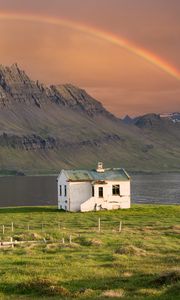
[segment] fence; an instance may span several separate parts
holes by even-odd
[[[70,244],[76,237],[85,235],[110,234],[125,234],[129,234],[129,229],[132,229],[132,232],[138,230],[143,230],[148,226],[154,229],[161,229],[162,224],[154,221],[145,222],[141,219],[133,218],[133,221],[126,220],[113,220],[101,218],[96,218],[85,220],[87,219],[82,220],[77,218],[69,220],[59,220],[49,222],[51,223],[43,222],[36,222],[32,220],[30,222],[20,221],[13,222],[4,224],[0,224],[0,245],[1,247],[3,242],[11,245],[20,244],[26,240],[26,242],[32,242],[32,236],[35,240],[40,239],[42,240],[38,242],[48,242],[48,240],[60,241],[64,244],[67,239]],[[169,223],[168,226],[163,222],[163,228],[169,227]],[[35,234],[39,234],[39,237],[36,238]]]
[[[0,224],[0,231],[3,236],[7,234],[18,232],[18,233],[22,232],[37,231],[45,232],[43,231],[51,231],[58,230],[64,232],[62,231],[67,231],[71,230],[74,232],[84,231],[88,233],[89,232],[95,231],[100,232],[109,230],[113,229],[119,232],[123,231],[122,230],[122,221],[114,221],[108,222],[107,220],[103,220],[99,217],[98,219],[90,224],[84,224],[76,222],[64,222],[66,221],[51,222],[51,224],[44,222],[38,223],[32,222],[34,223],[28,223],[24,222],[18,223],[12,222],[9,224]]]

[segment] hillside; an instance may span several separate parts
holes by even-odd
[[[0,66],[0,165],[1,173],[15,170],[27,173],[44,173],[57,172],[62,168],[89,167],[93,167],[99,159],[104,161],[106,165],[111,166],[115,165],[128,168],[128,170],[144,170],[148,171],[155,170],[180,170],[180,154],[179,123],[167,124],[154,128],[143,126],[136,126],[129,124],[125,124],[106,110],[101,103],[94,99],[83,90],[70,84],[46,86],[38,82],[33,81],[15,64],[10,67]]]

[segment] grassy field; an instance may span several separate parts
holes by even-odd
[[[55,207],[20,208],[0,209],[0,233],[1,241],[8,241],[12,238],[18,241],[36,241],[36,243],[25,243],[21,245],[17,244],[14,248],[1,246],[0,251],[0,299],[81,299],[119,299],[128,300],[132,299],[165,300],[178,300],[180,292],[179,284],[180,280],[180,272],[178,268],[180,243],[179,239],[180,227],[179,219],[180,213],[180,206],[134,205],[131,209],[125,210],[83,213],[73,213],[59,212]],[[101,231],[98,230],[98,221],[100,217]],[[122,229],[119,233],[120,221],[122,221]]]

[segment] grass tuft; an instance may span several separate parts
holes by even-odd
[[[180,282],[180,270],[176,270],[174,271],[168,272],[161,274],[151,282],[156,286],[169,285],[174,284],[178,282]]]
[[[132,255],[143,256],[147,255],[147,252],[144,250],[140,248],[136,247],[132,245],[126,245],[128,246],[123,246],[115,250],[116,255],[117,254],[119,254],[124,255],[122,254],[128,255]]]
[[[44,278],[37,278],[30,281],[17,284],[16,288],[19,293],[22,294],[29,294],[49,296],[57,296],[55,295],[62,296],[69,296],[70,294],[70,293],[66,288],[59,286],[55,283],[48,279]]]

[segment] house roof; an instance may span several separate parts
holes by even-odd
[[[98,172],[95,170],[64,170],[65,173],[67,177],[70,181],[103,181],[107,180],[112,181],[125,181],[130,180],[130,177],[124,169],[118,168],[114,168],[112,169],[104,169],[104,172]]]

